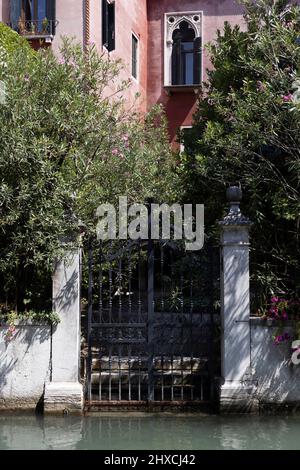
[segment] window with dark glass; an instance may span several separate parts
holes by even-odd
[[[15,28],[18,32],[26,34],[51,35],[55,34],[55,0],[11,0],[11,23],[14,30]]]
[[[172,85],[193,85],[200,84],[201,76],[201,38],[195,36],[195,32],[192,26],[186,21],[182,21],[179,26],[179,29],[176,29],[173,34],[172,67]]]
[[[133,34],[132,35],[132,76],[137,79],[138,77],[138,41],[137,37]]]
[[[114,2],[107,0],[102,0],[102,45],[106,47],[109,52],[115,49],[115,6]]]
[[[178,134],[179,138],[178,141],[180,145],[180,151],[181,153],[185,152],[189,153],[191,150],[189,144],[190,140],[191,141],[194,130],[191,126],[183,126],[179,129]]]

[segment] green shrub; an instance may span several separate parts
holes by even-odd
[[[300,287],[299,253],[300,199],[299,191],[300,181],[300,6],[290,6],[289,1],[253,0],[243,0],[247,30],[243,31],[237,26],[225,24],[223,33],[219,32],[215,43],[209,46],[213,67],[208,73],[208,81],[199,100],[192,133],[187,136],[186,148],[190,150],[183,156],[179,170],[185,190],[185,198],[206,204],[206,230],[215,232],[215,220],[222,217],[227,209],[225,190],[230,183],[241,183],[244,193],[242,210],[254,223],[251,233],[251,270],[253,285],[266,294],[284,292],[290,292],[293,296]]]

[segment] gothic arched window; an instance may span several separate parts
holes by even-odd
[[[165,49],[165,79],[164,81],[166,86],[191,86],[201,84],[202,46],[202,12],[186,12],[184,13],[169,13],[164,16],[166,20],[165,25],[166,31],[165,36],[166,40]]]
[[[173,42],[172,55],[172,85],[192,85],[200,83],[200,72],[201,50],[201,39],[195,37],[195,32],[192,26],[186,21],[182,21],[179,25],[179,29],[174,30],[172,38]]]

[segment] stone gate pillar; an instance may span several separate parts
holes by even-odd
[[[63,412],[68,413],[81,412],[83,408],[83,388],[80,382],[80,303],[81,265],[81,249],[75,248],[66,253],[63,259],[59,260],[56,265],[53,276],[53,310],[60,316],[60,323],[54,328],[52,338],[51,373],[50,382],[45,386],[44,403],[44,413],[54,413]]]
[[[220,396],[220,412],[243,412],[252,410],[255,403],[253,396],[254,391],[251,380],[250,329],[249,259],[249,231],[251,223],[247,217],[243,216],[240,210],[240,202],[242,198],[242,190],[237,186],[233,186],[227,189],[227,199],[230,204],[229,214],[220,222],[221,230],[221,300],[222,334],[221,354],[222,362],[222,382]]]

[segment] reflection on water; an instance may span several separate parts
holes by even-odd
[[[33,415],[8,415],[0,414],[0,449],[93,449],[116,450],[155,450],[238,449],[300,449],[300,416],[278,417],[256,417],[246,416],[226,417],[191,414],[183,414],[179,415],[169,414],[120,413],[108,414],[102,413],[84,417],[41,417]]]

